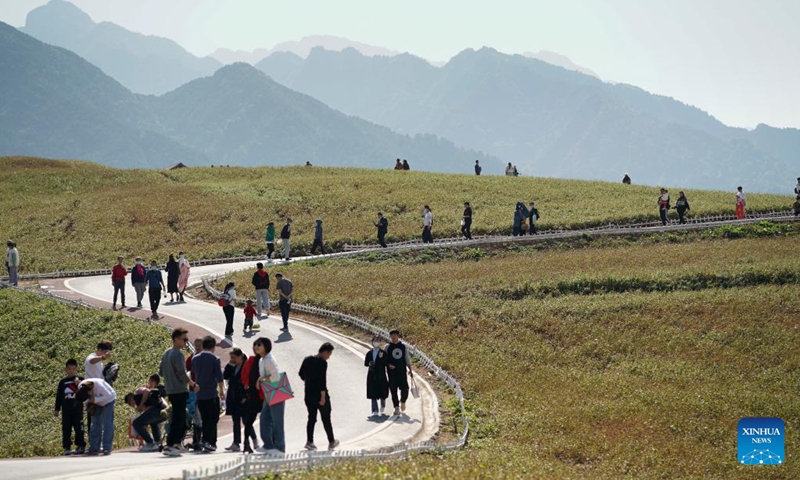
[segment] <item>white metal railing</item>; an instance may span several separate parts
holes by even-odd
[[[220,464],[212,468],[202,468],[194,470],[183,470],[183,480],[213,479],[218,480],[238,480],[248,478],[253,475],[275,474],[284,471],[302,468],[306,469],[324,466],[345,460],[393,459],[405,457],[412,453],[418,452],[455,449],[463,447],[467,442],[470,430],[470,422],[465,408],[463,391],[457,380],[434,362],[431,358],[412,344],[406,344],[410,354],[426,369],[446,384],[453,392],[458,401],[461,415],[462,431],[454,441],[441,443],[430,440],[413,443],[404,443],[374,451],[358,450],[321,451],[292,453],[278,458],[247,454],[233,461]],[[293,304],[292,309],[298,311],[343,322],[388,341],[390,337],[388,331],[372,324],[361,318],[335,311],[309,305]],[[228,273],[202,277],[203,286],[213,298],[218,299],[221,293],[211,285],[210,280],[232,273]]]

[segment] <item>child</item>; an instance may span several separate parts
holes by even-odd
[[[253,329],[253,325],[254,317],[256,315],[256,311],[253,305],[253,301],[248,299],[244,308],[245,321],[244,322],[244,331],[246,332],[249,326],[251,333]]]
[[[65,370],[65,377],[59,382],[56,394],[55,411],[55,416],[58,417],[60,410],[62,413],[62,445],[64,449],[64,455],[79,454],[85,453],[85,441],[82,418],[83,418],[83,403],[75,401],[75,397],[78,390],[78,385],[84,378],[77,376],[78,365],[76,359],[70,359],[66,361]],[[75,444],[78,448],[73,452],[71,449],[71,436],[73,428],[75,433]]]

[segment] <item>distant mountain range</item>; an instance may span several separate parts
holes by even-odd
[[[631,85],[605,83],[596,78],[520,55],[507,55],[488,48],[463,51],[439,69],[408,53],[392,57],[367,57],[352,48],[336,53],[316,47],[306,59],[287,53],[275,53],[255,65],[280,83],[314,97],[343,112],[373,121],[403,133],[432,132],[467,148],[475,148],[516,164],[524,174],[611,180],[617,180],[627,171],[635,182],[726,189],[741,183],[753,190],[784,191],[800,169],[799,130],[761,126],[755,131],[728,127],[704,111],[663,96],[654,95]]]
[[[61,0],[52,0],[47,4],[31,11],[28,15],[22,31],[46,43],[71,50],[95,65],[128,88],[137,93],[158,95],[172,90],[196,78],[213,74],[222,64],[212,58],[199,58],[189,53],[174,41],[164,38],[132,32],[110,22],[95,23],[87,14],[71,3]]]
[[[415,169],[449,172],[462,171],[478,159],[499,169],[500,161],[476,152],[461,150],[450,142],[431,135],[406,136],[394,133],[387,128],[337,112],[318,101],[278,84],[250,65],[237,64],[221,68],[211,77],[195,80],[161,97],[135,95],[78,55],[61,48],[47,45],[4,23],[0,23],[0,134],[0,155],[26,155],[90,160],[118,167],[165,167],[173,163],[251,165],[298,165],[310,160],[313,164],[392,168],[396,157],[408,158]]]
[[[208,56],[223,64],[229,64],[239,62],[249,63],[253,65],[276,52],[288,52],[304,58],[308,56],[311,50],[316,47],[321,47],[327,50],[340,51],[346,48],[354,48],[364,55],[369,56],[393,56],[399,54],[399,52],[384,48],[365,44],[340,37],[327,35],[304,36],[300,41],[288,41],[280,43],[269,49],[261,48],[250,51],[237,50],[233,51],[222,47]]]

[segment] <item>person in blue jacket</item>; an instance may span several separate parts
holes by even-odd
[[[512,231],[513,236],[525,235],[526,233],[525,223],[529,215],[529,211],[523,202],[517,202],[514,217],[514,222],[513,226]]]

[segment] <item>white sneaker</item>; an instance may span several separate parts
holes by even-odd
[[[262,446],[255,449],[254,448],[254,453],[257,454],[262,454],[260,455],[266,454],[271,451],[271,449],[267,449]]]
[[[373,417],[374,417],[378,416],[378,412],[376,411],[372,411],[370,416]]]
[[[165,447],[162,453],[167,456],[172,457],[178,457],[182,456],[180,450],[175,447],[169,446],[170,447]]]

